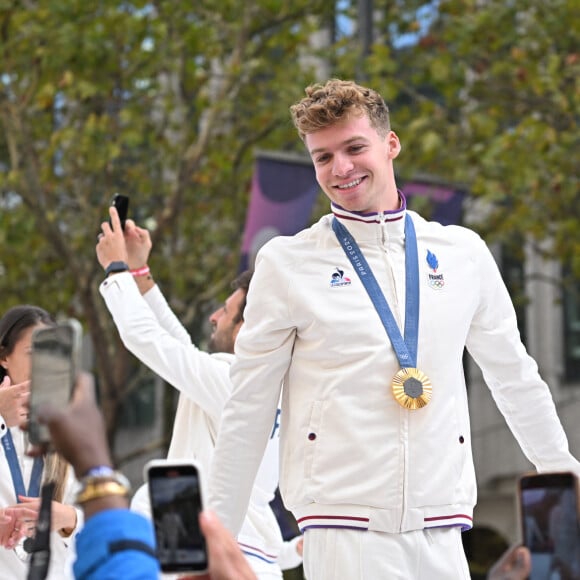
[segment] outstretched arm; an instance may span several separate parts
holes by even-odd
[[[92,468],[108,468],[112,465],[105,432],[104,421],[95,401],[92,377],[84,373],[78,378],[71,403],[65,408],[56,408],[50,404],[43,405],[39,410],[39,420],[49,427],[54,448],[73,466],[76,475],[86,484],[83,498],[79,497],[87,523],[77,537],[77,559],[75,563],[75,576],[87,580],[122,577],[127,579],[158,578],[159,565],[154,555],[154,541],[151,523],[141,516],[129,511],[126,490],[103,476],[99,478],[83,479]]]

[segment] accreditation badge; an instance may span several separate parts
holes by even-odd
[[[395,399],[402,407],[411,410],[419,409],[427,405],[431,399],[432,395],[432,386],[428,377],[422,372],[416,368],[403,368],[395,374],[392,380],[392,388]]]

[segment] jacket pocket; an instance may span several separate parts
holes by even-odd
[[[304,450],[304,477],[310,479],[312,475],[312,467],[316,452],[317,442],[320,432],[324,405],[324,401],[314,401],[311,406],[310,419],[305,433]]]

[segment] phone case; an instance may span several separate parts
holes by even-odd
[[[198,463],[194,461],[175,461],[166,459],[149,461],[144,468],[144,477],[147,482],[157,546],[157,555],[163,572],[204,572],[207,568],[207,554],[204,538],[199,527],[198,516],[203,507],[203,483],[202,472]]]
[[[30,401],[30,413],[28,429],[29,439],[32,444],[41,445],[50,442],[50,434],[48,428],[37,421],[37,410],[41,404],[48,403],[59,406],[66,406],[70,398],[80,366],[80,355],[82,339],[82,327],[76,319],[70,319],[53,327],[43,327],[34,331],[32,338]]]
[[[531,551],[532,571],[528,580],[539,580],[545,578],[580,578],[580,520],[578,494],[578,479],[572,472],[557,472],[553,473],[533,474],[521,476],[518,487],[519,510],[523,544]]]

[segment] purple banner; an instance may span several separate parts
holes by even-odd
[[[270,239],[279,235],[293,235],[308,225],[316,197],[319,191],[314,169],[309,159],[290,154],[278,153],[258,153],[256,160],[242,246],[241,270],[253,267],[257,251]]]
[[[401,188],[407,199],[409,209],[417,211],[426,219],[439,222],[443,225],[460,225],[462,221],[462,206],[465,195],[465,192],[453,186],[439,183],[431,182],[427,179],[417,179],[408,182]]]

